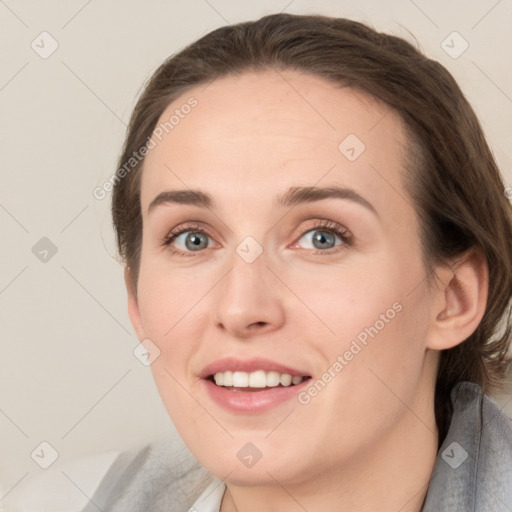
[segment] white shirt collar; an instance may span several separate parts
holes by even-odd
[[[222,481],[216,479],[210,484],[194,503],[188,512],[219,512],[222,500],[226,487]]]

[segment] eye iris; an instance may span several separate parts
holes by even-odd
[[[207,236],[201,233],[192,233],[187,236],[185,244],[188,250],[195,250],[203,248],[206,248],[208,244],[208,240]],[[203,242],[205,246],[201,247],[201,245]]]
[[[326,248],[327,245],[329,249],[330,248],[335,246],[335,235],[331,233],[324,231],[314,231],[313,242],[316,248]]]

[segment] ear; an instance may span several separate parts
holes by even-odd
[[[450,265],[441,267],[436,270],[437,288],[432,292],[434,297],[431,323],[427,340],[427,347],[434,350],[442,350],[451,348],[461,343],[471,335],[477,328],[485,312],[488,295],[488,266],[484,256],[479,250],[472,248]]]
[[[146,338],[143,327],[139,309],[136,286],[134,281],[132,272],[127,265],[124,270],[124,276],[127,293],[128,305],[128,312],[130,320],[140,342]]]

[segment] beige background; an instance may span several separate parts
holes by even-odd
[[[3,51],[0,56],[0,93],[1,117],[0,221],[2,256],[0,268],[0,311],[2,338],[0,365],[0,499],[20,482],[42,472],[30,456],[43,440],[51,444],[63,460],[111,449],[120,449],[172,431],[172,426],[159,399],[149,371],[131,354],[137,343],[127,317],[121,267],[116,261],[107,200],[98,201],[91,192],[114,172],[128,118],[142,84],[162,60],[196,38],[221,25],[256,18],[272,12],[313,13],[350,17],[413,40],[412,33],[424,51],[450,69],[478,113],[508,185],[512,185],[512,30],[512,4],[511,0],[437,1],[406,0],[386,1],[241,1],[229,0],[153,1],[77,0],[64,2],[48,1],[0,0],[0,14]],[[454,60],[440,45],[455,30],[470,44],[466,51]],[[32,247],[45,236],[57,247],[57,253],[44,264],[32,252]],[[57,50],[45,59],[38,54],[51,50],[51,38],[39,35],[46,30],[58,44]],[[462,39],[455,39],[455,49],[461,49]],[[512,395],[500,398],[505,405]]]

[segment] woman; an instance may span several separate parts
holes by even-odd
[[[512,509],[512,430],[510,421],[486,395],[504,381],[511,330],[510,305],[512,290],[512,214],[501,177],[475,115],[448,71],[401,40],[352,21],[325,17],[279,14],[213,31],[167,60],[154,74],[134,109],[114,185],[112,212],[121,256],[125,260],[130,319],[152,362],[151,369],[164,404],[192,456],[175,453],[164,456],[155,445],[123,455],[111,469],[90,505],[104,510],[291,511],[483,511]]]

